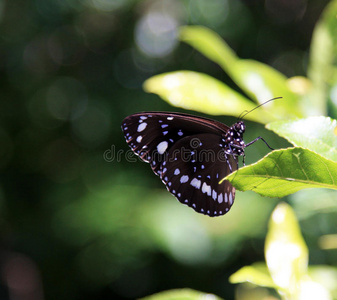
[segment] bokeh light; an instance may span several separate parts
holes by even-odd
[[[172,52],[177,43],[177,32],[178,22],[171,16],[162,12],[150,11],[139,21],[136,27],[135,34],[135,40],[137,45],[141,51],[150,56],[155,57],[161,57],[166,56]]]
[[[160,100],[158,96],[145,93],[142,88],[143,82],[151,76],[176,70],[190,70],[205,73],[239,90],[222,69],[189,46],[179,42],[179,28],[185,25],[205,25],[222,36],[239,57],[259,60],[271,65],[287,76],[305,76],[312,31],[328,0],[297,1],[191,0],[29,0],[25,1],[0,1],[1,41],[0,59],[1,85],[0,118],[0,222],[1,226],[0,299],[22,299],[25,292],[32,299],[136,299],[164,290],[187,287],[218,294],[221,298],[243,300],[234,285],[228,284],[228,277],[242,266],[261,260],[268,219],[278,199],[263,198],[251,192],[238,192],[233,207],[228,215],[215,219],[196,214],[193,210],[180,204],[165,188],[149,167],[133,154],[125,142],[120,126],[124,117],[138,111],[186,111]],[[320,249],[319,242],[331,245],[335,233],[337,208],[334,193],[318,190],[294,194],[288,200],[294,208],[311,253],[310,259],[316,264],[335,264],[337,258],[334,249]],[[248,122],[246,141],[261,134],[276,148],[290,145],[254,122]],[[263,101],[272,97],[259,76],[253,72],[246,78],[249,84]],[[265,154],[258,144],[253,150],[247,150],[247,163],[255,162]],[[309,82],[297,81],[302,89],[293,80],[288,83],[302,93],[311,88]],[[331,112],[337,105],[337,88],[331,88]],[[218,115],[219,120],[231,125],[237,119]],[[166,83],[171,86],[177,83],[174,79]]]

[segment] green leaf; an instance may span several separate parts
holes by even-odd
[[[228,73],[231,69],[231,65],[236,63],[238,59],[235,53],[224,41],[218,34],[211,30],[205,27],[201,26],[184,26],[180,28],[180,40],[190,45],[211,60],[217,63]]]
[[[312,83],[312,90],[307,99],[306,103],[306,107],[310,110],[311,114],[315,114],[326,115],[327,111],[327,106],[326,102],[329,97],[330,90],[334,87],[337,80],[337,37],[336,33],[337,23],[337,1],[335,0],[329,3],[324,10],[320,19],[315,28],[310,49],[310,56],[308,70],[308,76]]]
[[[255,105],[240,94],[236,92],[220,81],[212,77],[205,74],[189,71],[180,71],[157,75],[145,81],[144,86],[145,91],[157,94],[171,105],[201,112],[213,115],[224,115],[239,116],[245,110],[253,109]],[[259,122],[268,122],[266,121],[275,119],[261,110],[257,110],[253,113],[249,114],[244,118]]]
[[[275,151],[272,152],[256,163],[239,169],[225,178],[231,182],[237,189],[242,191],[251,190],[263,196],[276,197],[283,197],[296,192],[302,189],[309,188],[324,188],[337,189],[337,163],[327,159],[309,150],[301,148],[289,148]]]
[[[337,293],[337,268],[332,266],[322,265],[316,265],[314,266],[309,266],[309,275],[312,280],[322,285],[328,290],[335,295],[335,299],[336,299]]]
[[[247,60],[238,60],[236,64],[231,66],[230,75],[237,85],[241,87],[245,91],[253,98],[257,100],[261,103],[274,97],[282,96],[284,100],[280,101],[276,101],[265,107],[266,110],[272,113],[279,118],[290,117],[300,117],[302,116],[299,104],[299,99],[288,87],[287,78],[281,73],[267,65],[257,61],[245,59]]]
[[[247,60],[239,59],[234,52],[221,37],[211,30],[201,26],[183,26],[180,31],[180,39],[195,48],[208,58],[219,64],[232,78],[235,83],[249,95],[260,103],[277,96],[281,96],[286,100],[282,102],[277,102],[264,108],[266,110],[278,117],[291,116],[301,117],[299,106],[296,110],[298,103],[298,97],[289,88],[287,82],[287,78],[281,73],[267,65],[253,60]]]
[[[265,264],[257,263],[250,266],[247,266],[243,267],[239,270],[230,276],[229,279],[230,283],[236,283],[249,282],[259,286],[269,287],[274,288],[278,288],[273,281]]]
[[[326,158],[337,161],[337,137],[336,133],[337,121],[328,117],[318,116],[320,117],[313,117],[297,120],[292,120],[278,121],[267,124],[266,127],[281,136],[287,139],[291,143],[296,146],[307,148],[318,153]]]
[[[281,203],[274,210],[270,219],[268,232],[266,237],[265,248],[265,252],[266,262],[273,281],[280,287],[288,291],[290,295],[295,295],[298,291],[296,290],[300,281],[307,272],[308,262],[308,249],[302,236],[297,219],[291,207],[285,203]]]
[[[142,300],[200,300],[210,298],[216,300],[220,300],[222,299],[213,294],[204,293],[190,289],[178,289],[176,290],[171,290],[162,292],[149,296],[139,299]]]

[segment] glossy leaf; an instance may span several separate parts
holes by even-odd
[[[265,264],[257,264],[257,263],[250,266],[247,266],[243,267],[229,277],[229,281],[232,283],[236,283],[249,282],[259,286],[262,286],[274,288],[278,288],[273,281]]]
[[[294,145],[306,148],[318,153],[326,158],[337,161],[337,136],[336,132],[337,124],[336,120],[334,120],[328,117],[318,116],[320,117],[310,117],[305,119],[295,120],[290,120],[278,121],[267,124],[267,128],[273,131],[279,135],[285,138]]]
[[[245,110],[253,109],[256,105],[218,80],[205,74],[189,71],[178,71],[155,76],[145,81],[144,86],[145,91],[157,94],[171,105],[201,112],[213,115],[226,115],[239,116]],[[244,118],[263,123],[275,119],[262,110],[257,110],[253,113],[249,114]]]
[[[296,291],[297,286],[307,271],[308,263],[308,250],[301,233],[297,219],[291,207],[285,203],[281,203],[274,210],[270,219],[268,232],[266,237],[265,248],[265,256],[267,265],[274,282],[280,287],[288,291],[289,295],[294,295],[299,291]]]
[[[288,115],[301,116],[300,111],[296,106],[298,102],[298,98],[289,88],[287,84],[287,78],[281,73],[267,65],[253,60],[247,60],[239,59],[234,52],[222,38],[211,30],[201,26],[186,26],[181,28],[180,35],[180,39],[195,48],[207,57],[220,65],[224,69],[237,85],[253,98],[260,103],[272,98],[280,96],[284,97],[285,101],[281,103],[276,103],[264,109],[279,117],[290,116]]]
[[[327,159],[309,150],[301,148],[289,148],[272,152],[256,163],[242,168],[226,177],[237,189],[242,191],[251,190],[263,196],[276,197],[283,197],[296,192],[302,189],[309,188],[322,188],[337,189],[337,163]]]
[[[337,295],[337,268],[333,266],[321,265],[317,265],[313,266],[309,266],[309,274],[310,278],[316,282],[321,284],[322,285],[333,294]]]
[[[162,292],[149,296],[140,299],[143,300],[198,300],[207,299],[209,298],[213,300],[218,300],[222,299],[218,297],[213,294],[210,294],[197,291],[190,289],[179,289],[175,290],[171,290]]]
[[[201,53],[208,58],[213,61],[220,65],[226,72],[230,72],[231,68],[231,65],[236,63],[239,58],[238,58],[233,50],[224,41],[218,34],[211,30],[205,27],[201,26],[184,26],[180,28],[180,40],[190,45]]]

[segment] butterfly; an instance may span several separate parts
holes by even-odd
[[[220,122],[206,118],[182,113],[164,112],[143,112],[131,115],[125,118],[122,123],[122,130],[129,146],[142,160],[150,164],[154,173],[159,176],[169,192],[175,196],[180,202],[192,208],[197,212],[213,217],[226,214],[233,204],[235,197],[235,189],[229,181],[225,180],[219,183],[224,177],[238,169],[238,158],[246,156],[244,151],[246,147],[261,139],[270,147],[262,137],[258,137],[249,143],[245,144],[243,137],[246,128],[244,123],[241,119],[230,127]]]

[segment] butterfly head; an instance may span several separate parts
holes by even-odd
[[[245,125],[243,121],[239,121],[233,125],[233,130],[240,136],[242,136],[245,131],[246,126]]]

